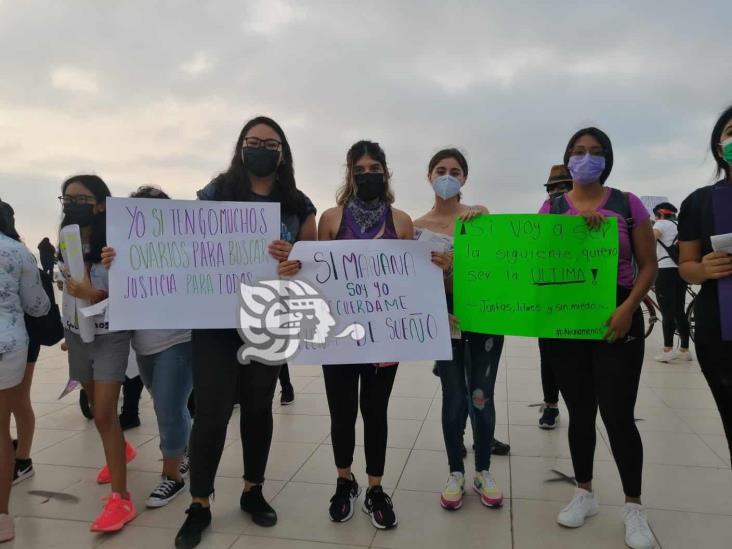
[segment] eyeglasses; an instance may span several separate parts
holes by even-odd
[[[65,195],[57,197],[62,205],[73,204],[95,204],[96,200],[93,196],[83,195]]]
[[[258,149],[263,147],[268,150],[273,151],[279,150],[282,144],[281,142],[275,139],[262,139],[255,137],[246,137],[244,140],[245,146],[249,148]]]
[[[574,148],[570,150],[570,156],[583,156],[589,153],[590,155],[595,156],[604,156],[604,151],[601,147],[597,146],[587,149],[584,147],[580,146]]]

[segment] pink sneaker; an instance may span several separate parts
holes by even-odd
[[[108,465],[105,465],[98,474],[97,479],[98,484],[107,484],[111,482],[111,474]],[[125,441],[125,447],[126,463],[131,462],[136,456],[136,449],[129,442]]]
[[[129,499],[124,499],[121,494],[114,492],[106,499],[105,506],[101,513],[91,525],[91,531],[96,532],[116,532],[123,528],[124,525],[134,519],[136,515],[136,511],[133,502]]]
[[[8,541],[14,539],[14,520],[12,515],[6,514],[0,514],[0,543]]]

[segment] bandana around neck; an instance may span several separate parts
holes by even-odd
[[[348,201],[344,209],[344,221],[351,231],[360,238],[370,239],[376,236],[381,229],[385,224],[388,208],[385,202],[381,200],[377,200],[370,203],[362,200],[353,195]]]

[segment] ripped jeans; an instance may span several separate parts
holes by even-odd
[[[496,418],[494,399],[494,390],[497,372],[504,343],[504,337],[468,332],[463,332],[461,340],[452,340],[453,352],[453,359],[449,361],[437,361],[442,388],[442,425],[450,472],[464,472],[462,453],[462,441],[466,418],[470,412],[475,448],[475,471],[489,470]]]

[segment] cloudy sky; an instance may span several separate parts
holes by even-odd
[[[691,190],[712,181],[713,171],[707,140],[716,117],[732,100],[732,59],[729,38],[732,4],[729,0],[690,2],[440,1],[328,2],[275,0],[126,2],[0,0],[0,197],[14,205],[21,233],[33,249],[43,235],[54,235],[59,218],[59,184],[70,175],[91,171],[105,178],[115,195],[125,195],[141,184],[157,184],[176,198],[189,198],[229,163],[239,129],[253,115],[266,114],[281,122],[294,150],[297,184],[321,210],[334,205],[334,194],[343,177],[346,150],[356,140],[367,137],[383,144],[393,174],[398,206],[416,217],[430,208],[433,196],[426,182],[426,165],[432,153],[445,146],[458,146],[471,162],[465,201],[486,204],[493,212],[524,212],[537,210],[550,164],[559,163],[568,138],[577,128],[592,124],[607,130],[614,143],[616,163],[609,184],[644,195],[666,195],[677,203]]]

